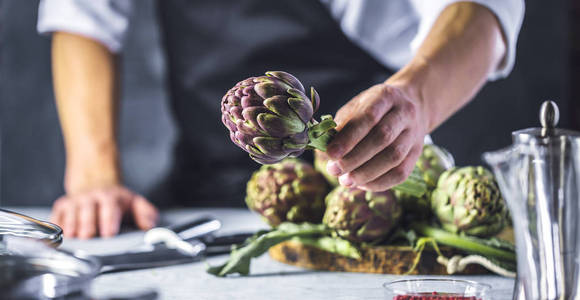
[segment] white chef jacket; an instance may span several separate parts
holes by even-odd
[[[398,69],[408,63],[428,33],[433,23],[444,8],[451,4],[462,0],[320,0],[327,8],[346,36],[385,66],[392,69]],[[136,1],[128,0],[41,0],[39,8],[37,28],[39,33],[44,34],[56,31],[63,31],[79,34],[93,39],[103,44],[111,51],[116,53],[122,50],[124,40],[129,24],[129,19]],[[518,34],[523,20],[525,7],[524,0],[470,0],[489,8],[498,19],[507,41],[507,50],[504,64],[488,76],[489,80],[505,77],[510,73],[515,62],[515,52]]]

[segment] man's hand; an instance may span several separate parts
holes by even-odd
[[[66,237],[77,237],[83,239],[87,239],[99,235],[106,237],[115,236],[118,232],[123,216],[129,214],[133,216],[136,224],[140,229],[145,230],[149,229],[155,226],[158,216],[158,212],[156,208],[142,196],[134,193],[126,188],[118,185],[105,188],[100,188],[72,195],[66,195],[56,200],[53,206],[51,218],[51,222],[55,223],[63,228],[63,232]]]
[[[338,111],[336,118],[338,133],[326,149],[331,159],[327,166],[328,172],[339,177],[340,183],[345,186],[355,186],[374,191],[385,190],[405,180],[412,170],[421,151],[424,135],[433,130],[462,106],[468,102],[485,82],[488,75],[500,66],[506,53],[506,45],[498,20],[490,10],[478,4],[465,2],[451,4],[444,9],[437,19],[412,60],[383,84],[377,85],[361,93]]]
[[[384,83],[372,87],[362,92],[350,101],[337,112],[336,118],[338,133],[329,145],[327,153],[331,158],[327,166],[328,173],[339,177],[340,184],[349,187],[357,187],[373,191],[384,191],[402,182],[409,176],[421,152],[424,136],[427,132],[428,121],[417,99],[412,99],[409,94],[404,92],[402,88]]]

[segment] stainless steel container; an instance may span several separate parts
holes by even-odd
[[[503,195],[511,211],[515,232],[518,269],[518,277],[514,299],[580,299],[580,229],[579,225],[580,211],[580,132],[556,128],[559,114],[556,104],[547,100],[542,106],[540,112],[540,122],[542,127],[519,130],[512,133],[513,145],[505,149],[484,154],[484,160],[492,167]]]

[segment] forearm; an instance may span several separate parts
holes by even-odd
[[[120,174],[118,166],[118,154],[116,140],[116,121],[117,115],[115,57],[102,45],[92,40],[73,34],[58,32],[53,35],[52,48],[53,76],[56,102],[65,143],[67,165],[66,169],[65,187],[68,193],[76,193],[90,188],[106,186],[118,183],[120,179]]]
[[[486,8],[477,4],[465,2],[461,2],[449,6],[440,14],[426,38],[410,63],[390,78],[387,83],[403,87],[413,97],[420,102],[423,109],[423,114],[427,121],[427,132],[433,130],[470,100],[485,82],[489,74],[501,65],[506,49],[500,26],[493,13]]]

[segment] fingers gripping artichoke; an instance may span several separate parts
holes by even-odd
[[[430,215],[430,201],[431,193],[435,188],[440,175],[446,170],[454,166],[454,160],[450,153],[438,146],[433,144],[425,144],[423,147],[422,152],[416,164],[416,166],[427,186],[428,192],[421,197],[417,197],[401,191],[395,191],[396,196],[397,196],[406,212],[413,213],[422,216]]]
[[[269,164],[278,162],[287,157],[298,157],[306,148],[316,148],[325,151],[328,142],[336,125],[330,116],[325,116],[320,123],[313,119],[313,114],[318,108],[320,100],[317,92],[311,87],[310,98],[306,96],[304,87],[298,79],[289,73],[278,71],[266,72],[266,76],[252,77],[239,82],[224,95],[221,102],[222,122],[229,129],[231,140],[238,146],[250,154],[251,158],[262,164]]]
[[[433,192],[431,199],[432,210],[440,222],[443,228],[451,232],[463,232],[469,235],[484,237],[492,236],[500,232],[508,222],[508,211],[497,184],[491,172],[481,166],[475,167],[453,168],[443,173],[438,181],[437,187]]]
[[[328,190],[325,179],[310,165],[300,160],[288,158],[279,163],[263,166],[253,174],[247,185],[246,205],[252,210],[260,213],[267,223],[274,227],[285,221],[296,222],[305,222],[320,223],[324,210],[324,198]]]
[[[326,153],[321,151],[316,150],[318,151],[315,151],[314,165],[315,169],[323,175],[331,186],[335,187],[339,185],[338,177],[332,175],[327,171],[326,166],[328,162],[330,159]]]
[[[386,238],[390,232],[398,223],[401,218],[403,212],[402,208],[391,191],[379,192],[372,192],[339,186],[329,193],[325,199],[327,207],[322,222],[335,231],[338,236],[354,242],[372,242]]]

